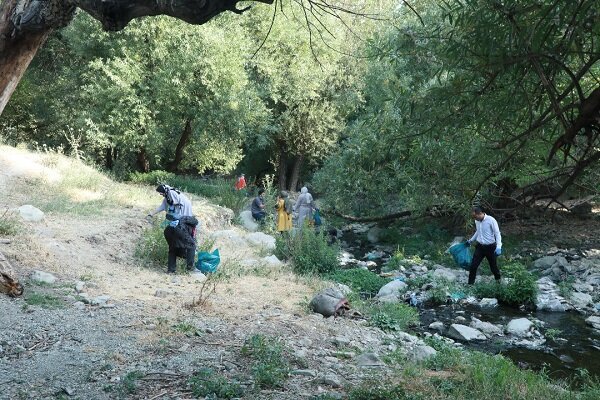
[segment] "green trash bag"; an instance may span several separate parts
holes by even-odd
[[[220,257],[219,250],[215,249],[212,253],[204,252],[199,252],[198,257],[196,264],[196,268],[205,274],[210,273],[214,273],[217,269],[220,262]]]
[[[450,247],[448,251],[449,251],[457,265],[464,269],[469,270],[471,265],[472,257],[468,246],[464,243],[459,243]]]

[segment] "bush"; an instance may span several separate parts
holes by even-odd
[[[516,306],[523,304],[534,304],[537,296],[537,288],[536,277],[526,270],[522,264],[516,263],[512,263],[504,266],[503,271],[504,276],[507,283],[500,284],[496,283],[482,283],[474,285],[473,290],[478,297],[494,297],[506,304]]]
[[[224,399],[230,399],[242,397],[244,392],[241,386],[235,382],[231,382],[224,377],[219,375],[215,375],[213,370],[207,368],[200,371],[188,380],[188,384],[190,385],[193,395],[197,397],[202,397]]]
[[[157,224],[144,230],[138,243],[135,250],[135,256],[141,260],[145,264],[150,264],[150,266],[160,267],[161,268],[167,265],[168,259],[168,245],[164,237],[164,228]]]
[[[279,259],[291,261],[294,272],[300,274],[322,274],[331,272],[337,269],[339,264],[338,260],[339,248],[335,246],[328,245],[326,237],[321,233],[317,233],[314,229],[308,227],[304,227],[294,235],[280,235],[277,237],[275,254]]]
[[[254,361],[251,369],[256,386],[262,389],[282,387],[284,382],[288,375],[289,368],[287,359],[283,356],[283,350],[281,344],[272,338],[268,338],[262,335],[254,335],[248,339],[242,348],[242,354],[251,357]]]
[[[419,321],[418,312],[413,308],[403,303],[386,303],[382,304],[376,304],[372,305],[369,311],[370,316],[369,323],[372,326],[377,327],[385,331],[404,331],[407,327],[417,325]]]
[[[371,297],[377,294],[381,287],[388,283],[389,280],[367,270],[359,268],[354,269],[340,270],[327,274],[324,278],[347,285],[354,291],[358,293],[365,294]]]
[[[129,180],[134,183],[142,184],[155,185],[171,182],[175,179],[176,175],[172,173],[165,171],[160,170],[156,170],[146,173],[134,172],[129,175]]]
[[[392,386],[388,388],[374,385],[366,385],[362,387],[352,389],[348,394],[348,400],[402,400],[407,399],[404,389],[400,386]]]
[[[9,236],[18,234],[20,229],[20,223],[19,219],[15,213],[7,209],[0,213],[0,235],[5,235]]]

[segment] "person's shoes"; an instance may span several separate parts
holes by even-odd
[[[167,274],[171,275],[175,275],[176,273],[176,271],[169,271],[168,269]]]

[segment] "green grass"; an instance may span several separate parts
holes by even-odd
[[[359,268],[353,268],[355,269],[339,270],[326,274],[323,278],[344,284],[350,287],[354,291],[361,294],[365,294],[369,296],[373,296],[377,294],[381,287],[388,283],[389,279],[384,278],[372,272]]]
[[[516,263],[502,265],[503,278],[506,283],[498,284],[495,282],[481,283],[475,284],[472,289],[473,293],[479,297],[497,298],[501,302],[509,305],[518,306],[524,304],[534,304],[537,296],[537,289],[536,276],[526,270],[522,264]]]
[[[278,235],[276,238],[276,244],[275,255],[282,260],[290,260],[294,273],[301,274],[325,274],[335,271],[339,265],[338,257],[339,251],[339,247],[328,245],[327,240],[323,234],[315,232],[315,230],[309,227],[304,227],[293,235]]]
[[[251,368],[252,373],[256,387],[263,389],[270,389],[282,387],[288,375],[289,369],[289,363],[284,354],[282,345],[278,340],[257,334],[249,338],[244,345],[242,349],[242,354],[253,360]]]
[[[137,390],[139,386],[139,380],[145,376],[144,372],[138,371],[131,371],[124,376],[122,380],[118,390],[120,394],[125,396],[134,394]]]
[[[190,387],[193,395],[198,398],[217,399],[230,399],[242,397],[244,393],[244,391],[240,384],[229,380],[225,377],[216,373],[212,369],[205,368],[193,375],[188,381]]]
[[[7,209],[0,212],[0,236],[12,236],[16,235],[20,232],[21,228],[21,223],[19,218],[17,214],[13,211]]]
[[[368,320],[370,325],[377,327],[385,331],[403,331],[412,326],[417,325],[419,321],[418,312],[414,308],[402,303],[385,303],[381,304],[373,302],[366,312],[369,316]]]
[[[29,292],[25,297],[25,301],[27,305],[32,306],[39,306],[43,308],[47,308],[51,309],[56,308],[63,308],[65,305],[63,301],[57,297],[53,296],[53,295],[34,292]]]

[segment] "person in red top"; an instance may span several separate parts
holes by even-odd
[[[235,189],[238,190],[242,190],[242,189],[246,188],[246,184],[245,175],[243,174],[241,174],[239,178],[237,180],[235,184]]]

